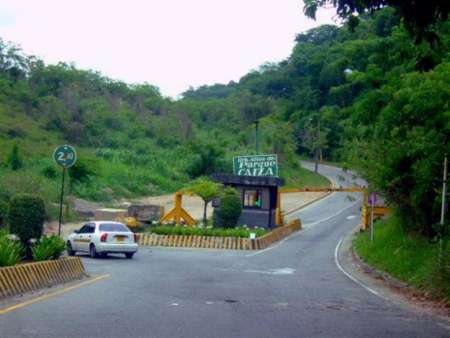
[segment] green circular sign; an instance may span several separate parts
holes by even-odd
[[[74,165],[76,161],[77,157],[75,149],[72,146],[68,145],[63,145],[56,148],[53,155],[53,158],[57,164],[65,168],[68,168]]]

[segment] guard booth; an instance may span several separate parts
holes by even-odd
[[[276,226],[276,218],[277,198],[279,198],[278,187],[283,186],[283,180],[277,177],[265,176],[252,176],[224,174],[216,174],[212,176],[214,180],[228,186],[235,188],[241,196],[242,206],[242,212],[237,225],[246,225],[250,227],[257,227],[271,228]],[[220,208],[220,200],[215,199],[213,203],[213,208]]]

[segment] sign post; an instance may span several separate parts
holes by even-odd
[[[271,154],[269,155],[258,155],[238,156],[233,158],[233,171],[235,175],[244,176],[267,176],[278,177],[278,169],[277,154]]]
[[[67,169],[74,165],[76,161],[77,157],[75,149],[69,145],[63,145],[56,148],[53,154],[53,158],[55,162],[63,168],[62,181],[60,200],[59,219],[58,235],[61,236],[62,213],[64,193],[65,177]]]
[[[377,193],[373,192],[369,195],[369,197],[368,202],[371,207],[371,213],[370,232],[370,241],[373,242],[374,238],[374,206],[376,205],[378,197]]]

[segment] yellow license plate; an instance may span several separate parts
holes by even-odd
[[[121,236],[117,236],[116,239],[118,242],[123,242],[124,241],[126,237]]]

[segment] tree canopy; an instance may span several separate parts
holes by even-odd
[[[361,14],[371,13],[387,6],[394,8],[399,15],[403,18],[407,29],[420,40],[422,38],[432,39],[436,35],[431,32],[435,24],[447,20],[450,9],[450,2],[446,0],[419,0],[415,1],[403,0],[362,0],[358,1],[348,0],[304,0],[304,10],[305,14],[314,19],[318,8],[330,5],[336,7],[338,15],[342,18],[347,19],[351,22],[354,20],[354,14]]]

